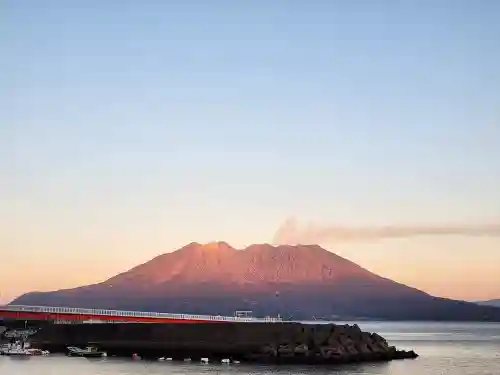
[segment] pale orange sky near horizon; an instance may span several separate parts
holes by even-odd
[[[500,240],[496,238],[481,238],[454,236],[450,238],[428,236],[422,238],[382,240],[359,243],[340,243],[324,247],[380,275],[425,291],[433,295],[457,299],[478,300],[500,298],[500,252],[493,249],[500,247]],[[105,252],[106,243],[95,243],[96,249],[90,253],[84,246],[74,243],[71,253],[32,251],[27,252],[19,251],[12,255],[9,262],[0,264],[0,301],[5,303],[25,292],[36,290],[52,290],[83,285],[101,281],[116,274],[148,260],[160,254],[161,250],[154,251],[151,246],[135,254],[132,248],[124,246],[122,253],[116,249],[113,253]],[[248,244],[227,241],[233,246],[240,248]],[[182,243],[164,251],[172,251],[187,243]]]

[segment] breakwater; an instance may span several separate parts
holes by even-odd
[[[105,351],[110,355],[123,356],[132,356],[135,352],[142,357],[152,359],[165,356],[180,360],[191,358],[195,360],[205,357],[214,360],[225,358],[248,362],[318,364],[389,360],[418,357],[413,351],[401,351],[392,346],[382,337],[376,333],[364,332],[356,325],[316,324],[317,325],[286,322],[271,324],[267,323],[185,324],[143,324],[139,323],[113,324],[56,324],[44,327],[30,338],[32,345],[53,352],[66,352],[66,346],[81,346],[94,345]]]

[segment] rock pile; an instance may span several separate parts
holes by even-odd
[[[292,330],[282,330],[275,337],[274,342],[263,345],[259,354],[253,356],[259,358],[275,359],[282,362],[291,362],[303,359],[298,362],[329,362],[334,363],[359,361],[388,360],[404,358],[416,358],[417,354],[412,351],[399,351],[394,346],[390,346],[384,338],[376,333],[363,332],[357,325],[337,325],[333,324],[301,325],[287,326]]]

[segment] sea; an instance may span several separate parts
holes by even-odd
[[[413,360],[401,360],[384,363],[345,365],[323,367],[313,366],[270,366],[235,364],[213,364],[161,362],[111,358],[97,359],[74,358],[56,354],[45,357],[34,357],[23,359],[0,356],[0,375],[158,375],[162,374],[181,375],[205,374],[210,375],[251,375],[255,374],[274,375],[306,374],[317,375],[355,375],[500,375],[500,324],[492,323],[431,323],[355,322],[364,330],[380,333],[392,344],[402,349],[413,349],[421,356]]]

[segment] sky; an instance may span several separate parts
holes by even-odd
[[[252,243],[271,242],[278,227],[289,217],[328,226],[482,225],[500,222],[500,2],[483,0],[363,1],[192,1],[6,0],[0,6],[0,303],[27,291],[60,289],[99,281],[193,241],[224,240],[239,248]],[[435,235],[350,241],[324,240],[325,247],[377,273],[440,296],[470,300],[500,298],[500,237],[475,237],[458,234],[443,236]]]

